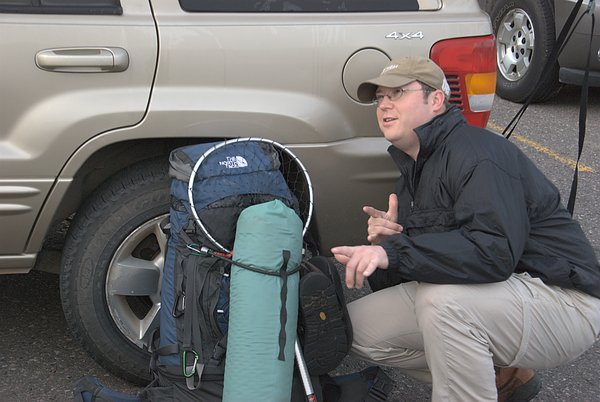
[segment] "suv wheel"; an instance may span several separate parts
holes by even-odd
[[[543,70],[556,41],[553,10],[553,2],[549,0],[530,0],[508,1],[497,1],[490,14],[496,39],[498,72],[496,93],[501,97],[516,102],[524,102],[534,91],[537,85],[541,87],[532,102],[541,102],[549,99],[557,94],[561,86],[558,81],[558,66],[557,62],[547,73]],[[543,76],[538,84],[538,78]]]
[[[149,379],[149,354],[147,350],[153,331],[158,325],[158,312],[160,308],[160,288],[167,237],[161,228],[161,223],[168,215],[169,202],[167,165],[164,160],[143,163],[122,172],[98,189],[77,214],[69,230],[64,249],[60,283],[63,308],[66,319],[74,338],[81,342],[86,350],[99,364],[120,377],[139,384],[147,383]]]

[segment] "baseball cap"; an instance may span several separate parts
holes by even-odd
[[[362,102],[369,102],[373,101],[377,88],[380,86],[392,88],[400,87],[416,80],[441,91],[444,92],[447,98],[450,96],[450,88],[443,72],[441,68],[430,59],[421,57],[405,57],[391,60],[378,77],[362,82],[357,89],[357,93],[358,99]]]

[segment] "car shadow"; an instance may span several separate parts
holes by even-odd
[[[547,104],[562,105],[571,105],[580,103],[581,95],[581,87],[573,85],[564,85],[561,89],[559,93],[552,99],[547,102]],[[600,87],[588,87],[588,104],[593,104],[595,105],[600,104]]]

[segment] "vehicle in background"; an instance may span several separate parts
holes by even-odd
[[[378,74],[393,56],[405,55],[430,56],[442,66],[452,89],[451,102],[458,105],[471,123],[485,127],[493,103],[495,79],[495,51],[490,20],[474,1],[415,0],[402,2],[330,0],[325,1],[115,0],[28,1],[0,0],[0,87],[3,94],[0,121],[0,273],[25,273],[33,268],[44,243],[56,225],[70,226],[62,255],[60,287],[64,313],[72,334],[101,365],[127,379],[141,383],[148,379],[148,346],[159,319],[161,281],[167,234],[160,224],[170,211],[168,161],[171,150],[187,144],[239,137],[265,137],[288,146],[307,168],[314,186],[315,208],[310,230],[314,248],[326,253],[332,245],[366,243],[363,204],[385,205],[398,173],[386,152],[388,144],[379,133],[372,105],[358,102],[355,91],[361,81]]]
[[[543,102],[556,96],[563,84],[581,85],[587,64],[590,36],[592,43],[588,85],[593,86],[600,86],[600,5],[596,5],[593,11],[596,21],[593,36],[591,32],[592,23],[590,14],[583,17],[559,56],[558,62],[544,72],[544,66],[555,46],[557,37],[565,24],[577,1],[573,0],[480,0],[480,5],[490,16],[496,38],[498,72],[496,92],[499,96],[508,100],[522,103],[532,94],[539,82],[540,90],[534,98],[533,102]],[[575,21],[585,12],[590,2],[584,1]]]

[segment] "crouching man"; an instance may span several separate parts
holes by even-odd
[[[392,61],[377,78],[362,83],[358,89],[359,100],[375,102],[378,123],[383,135],[391,144],[389,151],[401,173],[396,192],[390,195],[387,212],[365,206],[368,216],[368,246],[340,246],[332,249],[335,258],[346,266],[346,283],[349,288],[361,288],[366,278],[375,292],[348,305],[354,331],[353,354],[367,361],[394,367],[420,380],[432,382],[432,401],[529,401],[538,393],[541,385],[533,369],[549,368],[570,362],[592,346],[600,330],[600,266],[592,248],[581,229],[561,203],[558,190],[515,145],[498,135],[467,124],[457,108],[448,104],[449,88],[441,69],[428,58],[400,58]]]

